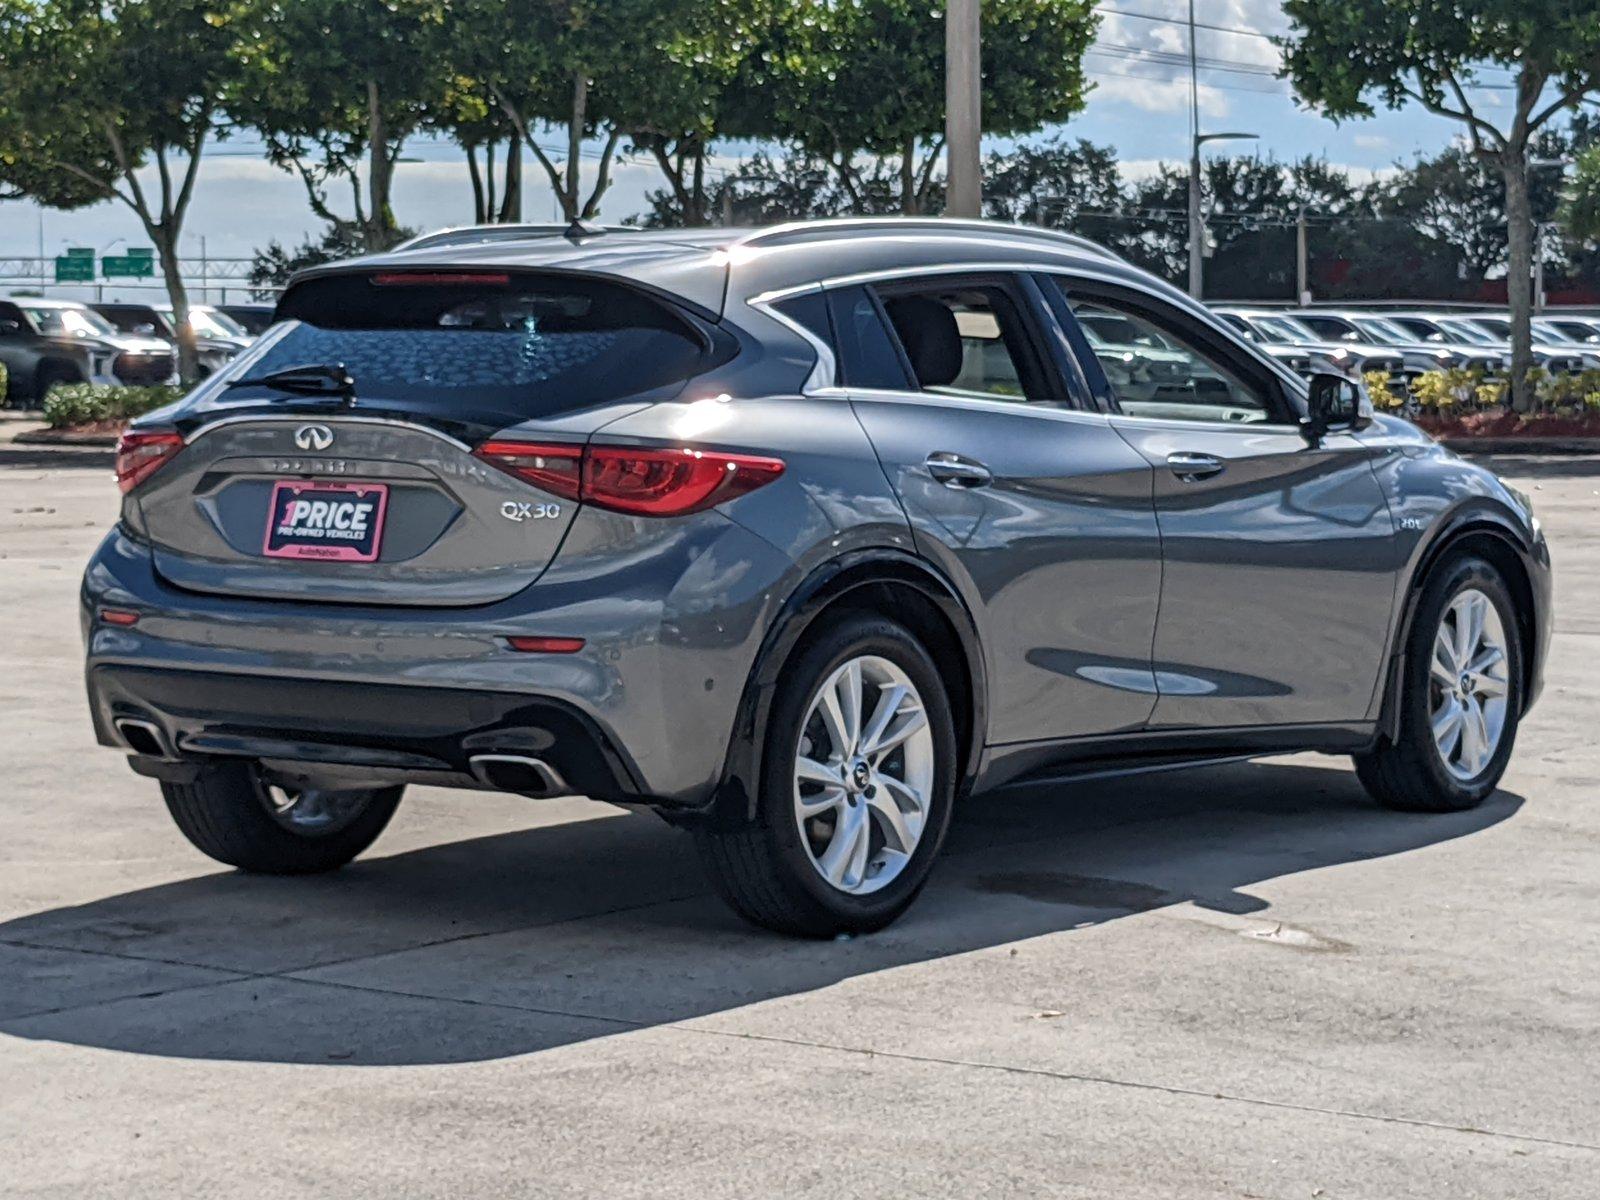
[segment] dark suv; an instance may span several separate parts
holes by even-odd
[[[160,783],[175,822],[205,854],[248,870],[290,873],[336,868],[376,839],[410,782],[591,798],[651,809],[693,836],[715,886],[743,916],[774,929],[816,935],[881,927],[906,908],[927,878],[958,797],[1004,785],[1312,749],[1350,755],[1379,802],[1422,812],[1470,808],[1494,789],[1539,682],[1550,629],[1549,552],[1526,499],[1396,419],[1372,415],[1343,377],[1296,378],[1184,295],[1083,241],[1041,231],[974,221],[835,221],[767,229],[453,238],[297,275],[264,338],[179,404],[140,420],[118,451],[123,513],[88,567],[81,595],[96,735]]]
[[[176,359],[169,344],[156,338],[123,334],[81,303],[32,297],[0,298],[0,361],[6,368],[7,400],[14,405],[39,404],[56,385],[84,382],[106,384],[140,385],[176,382]]]

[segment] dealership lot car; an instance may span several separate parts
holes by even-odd
[[[81,303],[32,297],[0,298],[0,362],[6,366],[10,400],[41,403],[53,386],[83,382],[118,385],[146,385],[176,382],[176,359],[169,344],[157,338],[122,333]]]
[[[199,372],[203,377],[219,370],[251,343],[251,335],[228,315],[209,305],[197,304],[189,307],[189,324],[195,335]],[[99,302],[93,305],[94,309],[118,328],[132,334],[159,337],[175,345],[177,338],[177,327],[170,303]]]
[[[650,809],[691,832],[716,888],[747,919],[812,936],[883,927],[927,881],[958,796],[1019,780],[1100,774],[1306,749],[1352,754],[1372,795],[1395,808],[1442,812],[1479,804],[1506,768],[1519,719],[1538,695],[1550,623],[1549,553],[1526,499],[1396,419],[1371,414],[1348,379],[1325,374],[1304,383],[1177,291],[1080,240],[1016,227],[949,221],[840,221],[750,231],[534,234],[520,240],[428,245],[306,271],[289,285],[269,333],[185,400],[137,422],[118,451],[123,517],[89,564],[83,586],[88,684],[97,737],[159,783],[176,824],[207,855],[248,870],[291,873],[337,868],[377,838],[410,782],[487,788],[539,797],[573,793]]]

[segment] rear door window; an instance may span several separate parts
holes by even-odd
[[[1011,289],[997,281],[975,280],[908,285],[896,284],[879,289],[883,307],[920,390],[965,398],[1022,402],[1061,400],[1060,389],[1046,368],[1021,305]]]
[[[305,281],[285,295],[278,317],[289,322],[267,350],[249,366],[252,377],[296,366],[341,363],[354,379],[359,397],[503,410],[531,417],[572,410],[677,385],[713,364],[709,337],[664,303],[622,285],[584,278],[511,273],[456,274],[439,272],[331,276]]]

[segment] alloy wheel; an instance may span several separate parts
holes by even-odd
[[[867,894],[883,888],[900,875],[915,852],[926,825],[934,781],[935,753],[933,736],[919,692],[905,670],[884,657],[870,655],[851,658],[832,672],[817,690],[808,705],[798,741],[793,792],[795,816],[807,854],[828,885],[850,894]]]
[[[1509,691],[1507,641],[1501,616],[1489,596],[1474,587],[1459,592],[1444,612],[1434,640],[1429,666],[1430,722],[1435,746],[1445,768],[1458,780],[1467,783],[1481,774],[1494,758],[1504,732]]]

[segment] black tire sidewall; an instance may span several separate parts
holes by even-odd
[[[1524,674],[1522,637],[1514,602],[1499,570],[1482,558],[1467,555],[1444,564],[1427,584],[1418,608],[1407,651],[1400,743],[1415,759],[1429,785],[1454,808],[1472,806],[1492,793],[1502,776],[1513,751],[1522,704]],[[1482,773],[1465,783],[1446,769],[1432,737],[1430,705],[1430,662],[1439,625],[1451,601],[1467,587],[1482,591],[1495,607],[1507,637],[1507,711],[1499,745]]]
[[[953,721],[946,689],[930,656],[912,634],[894,621],[867,614],[852,614],[806,642],[786,664],[765,730],[758,814],[769,850],[792,886],[812,908],[854,930],[885,925],[909,905],[927,881],[948,829],[954,801],[957,754]],[[846,660],[864,655],[882,656],[906,671],[920,695],[934,741],[935,769],[924,833],[901,875],[880,890],[860,896],[842,892],[829,885],[814,866],[794,815],[792,793],[800,723],[818,686]]]

